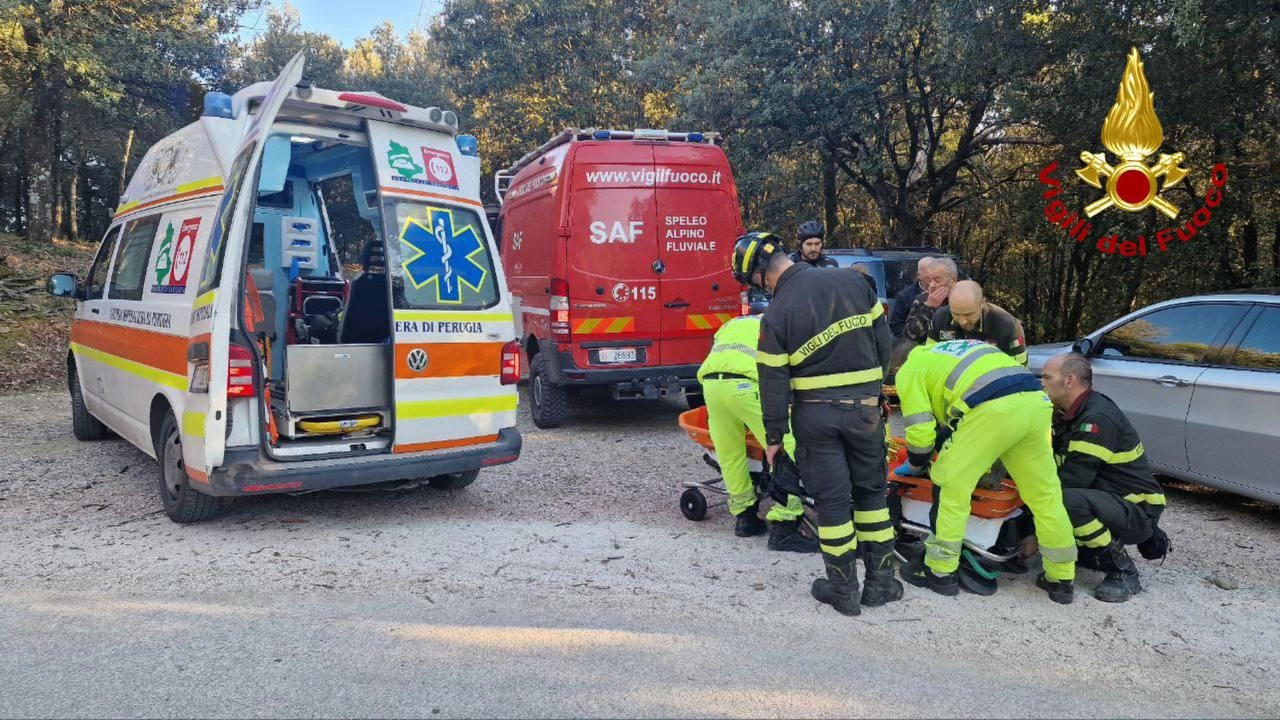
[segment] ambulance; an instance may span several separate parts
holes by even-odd
[[[566,419],[571,388],[607,387],[615,399],[685,396],[691,407],[702,403],[696,372],[708,352],[716,329],[746,311],[746,296],[729,269],[733,243],[743,230],[735,183],[718,134],[645,129],[623,130],[569,129],[495,175],[495,191],[501,203],[499,218],[500,252],[513,297],[518,336],[528,360],[532,418],[538,427],[557,427]]]
[[[274,81],[255,84],[231,96],[209,93],[202,118],[155,144],[139,163],[85,279],[62,273],[49,278],[50,293],[76,299],[67,364],[75,437],[94,441],[113,431],[159,461],[158,490],[165,512],[177,523],[213,518],[227,497],[313,490],[419,478],[441,488],[461,488],[473,482],[481,468],[517,460],[522,445],[515,421],[520,357],[509,293],[479,196],[480,164],[474,139],[458,133],[457,117],[448,110],[408,106],[374,93],[325,90],[300,81],[305,61],[300,52]],[[365,238],[343,258],[330,211],[342,208],[348,234]]]

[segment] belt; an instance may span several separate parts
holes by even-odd
[[[854,406],[859,405],[873,407],[879,407],[879,397],[868,397],[860,399],[796,399],[796,402],[808,404],[826,404],[834,406]]]
[[[721,372],[710,373],[703,377],[704,380],[710,379],[713,380],[727,379],[740,380],[747,380],[755,382],[755,379],[745,375],[733,373]]]

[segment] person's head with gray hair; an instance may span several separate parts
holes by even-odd
[[[1079,397],[1092,390],[1092,374],[1091,363],[1087,357],[1079,353],[1071,353],[1051,357],[1045,364],[1042,371],[1042,385],[1046,393],[1057,408],[1064,411],[1069,410],[1076,402]]]
[[[954,260],[949,257],[937,257],[931,265],[931,272],[936,276],[938,276],[949,285],[954,284],[958,278],[958,268]]]
[[[933,256],[925,256],[920,258],[917,264],[916,279],[921,289],[928,289],[930,272],[936,260]]]

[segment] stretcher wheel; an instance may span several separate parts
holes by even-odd
[[[707,500],[701,491],[695,488],[688,488],[680,495],[680,508],[682,513],[688,520],[695,521],[700,521],[706,518],[707,510]]]

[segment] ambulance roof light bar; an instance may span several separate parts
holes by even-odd
[[[456,137],[459,130],[456,112],[433,106],[425,108],[401,103],[371,91],[338,91],[315,87],[305,80],[293,88],[286,105],[297,109],[317,107],[364,117],[434,130]],[[233,114],[239,116],[242,111],[254,111],[271,86],[269,82],[259,82],[242,89],[232,96]]]

